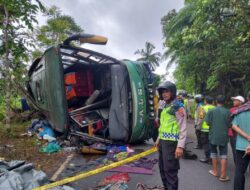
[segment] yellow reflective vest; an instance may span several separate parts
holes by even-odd
[[[165,108],[164,108],[161,114],[160,120],[159,137],[161,140],[178,141],[179,137],[179,133],[180,131],[177,122],[176,116],[168,113],[170,111],[171,107],[171,105]]]
[[[204,115],[202,124],[201,129],[202,132],[209,132],[209,130],[210,126],[204,121],[205,117],[206,113],[207,114],[209,110],[215,108],[215,106],[213,105],[204,105],[206,106],[202,106],[203,111],[204,109],[205,114]]]
[[[186,108],[187,110],[188,100],[186,97],[183,101],[185,109]]]

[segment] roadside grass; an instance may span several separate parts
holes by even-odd
[[[28,163],[33,163],[34,167],[39,170],[43,170],[50,177],[65,159],[66,155],[63,151],[51,154],[40,153],[39,151],[40,147],[47,143],[38,139],[34,136],[30,137],[26,135],[21,135],[27,132],[27,128],[32,123],[30,122],[18,123],[13,123],[9,129],[5,128],[4,124],[0,123],[0,157],[6,161],[15,160],[24,160]]]

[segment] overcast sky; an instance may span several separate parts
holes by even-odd
[[[61,9],[64,14],[72,16],[75,20],[77,24],[83,28],[85,33],[101,35],[108,37],[108,42],[106,46],[86,45],[83,46],[106,54],[118,59],[127,59],[136,60],[139,56],[133,53],[138,49],[144,48],[146,41],[153,43],[156,47],[156,51],[163,52],[163,45],[161,26],[160,22],[162,17],[167,14],[170,10],[174,9],[178,10],[184,6],[184,0],[42,0],[45,6],[55,5]],[[164,62],[161,67],[157,69],[157,73],[162,74],[166,71]],[[40,24],[44,24],[44,18],[39,17]]]

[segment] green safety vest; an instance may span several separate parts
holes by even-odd
[[[194,114],[194,119],[196,120],[198,116],[197,113],[197,109],[196,107]]]
[[[210,127],[204,120],[201,127],[201,131],[204,132],[209,132],[209,129]],[[202,106],[202,108],[205,112],[206,115],[207,113],[210,109],[212,109],[216,107],[212,105],[204,105],[206,106]],[[204,116],[203,121],[205,118]]]
[[[165,108],[164,108],[161,114],[160,120],[159,137],[161,140],[178,141],[179,137],[179,128],[177,122],[176,116],[168,113],[170,111],[171,107],[171,105]]]
[[[204,106],[203,103],[200,103],[200,105],[197,105],[197,103],[195,103],[195,108],[194,117],[195,121],[198,117],[199,113],[197,115],[197,109],[198,107],[196,106],[203,107]]]
[[[187,108],[188,101],[189,100],[185,98],[183,101],[184,103],[184,107]]]

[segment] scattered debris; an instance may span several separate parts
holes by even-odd
[[[37,138],[33,135],[32,137],[22,136],[19,135],[27,131],[27,127],[29,124],[28,122],[24,123],[13,124],[10,131],[5,130],[5,128],[0,128],[0,157],[4,157],[6,161],[15,160],[25,160],[26,162],[33,163],[34,167],[39,170],[43,170],[50,178],[59,167],[64,160],[68,153],[61,151],[57,153],[51,154],[46,154],[39,152],[39,149],[47,143],[46,141],[42,141]]]
[[[88,146],[84,146],[81,148],[81,152],[84,154],[105,154],[108,152],[105,150],[92,148]]]
[[[61,147],[56,143],[58,142],[53,141],[51,142],[50,142],[45,146],[39,149],[41,150],[38,151],[45,153],[52,153],[57,152],[61,150]]]
[[[110,145],[112,146],[107,146],[107,149],[109,153],[113,153],[114,154],[122,152],[126,152],[127,151],[127,147],[126,146],[122,146]]]
[[[155,159],[149,159],[151,158],[143,157],[145,158],[140,158],[140,159],[129,164],[129,166],[132,166],[139,167],[151,170],[153,169],[154,165],[158,163],[158,159],[154,158]]]
[[[77,147],[64,147],[63,150],[64,152],[69,153],[77,150]]]
[[[39,128],[51,128],[51,126],[49,122],[47,121],[49,120],[46,120],[45,116],[44,116],[40,114],[40,118],[38,119],[33,119],[31,122],[31,126],[29,126],[28,131],[29,136],[33,136],[32,135],[37,133]],[[50,135],[53,136],[55,135]]]
[[[129,177],[128,173],[117,173],[119,174],[114,174],[110,176],[105,177],[101,182],[101,185],[113,184],[119,182],[126,182],[130,181],[130,177]]]
[[[123,166],[122,166],[108,170],[110,172],[117,172],[130,173],[143,174],[147,175],[151,175],[153,174],[153,170],[151,169],[147,169],[140,167],[136,167],[125,165]]]
[[[95,187],[90,188],[89,190],[126,190],[128,189],[128,185],[126,184],[130,179],[129,175],[126,173],[121,173],[119,174],[115,174],[111,176],[109,176],[105,178],[101,181],[100,185],[99,185]]]
[[[111,184],[110,188],[108,189],[113,190],[124,190],[128,189],[128,185],[126,183],[122,182],[118,182],[114,184]],[[103,190],[102,188],[101,190]]]
[[[156,186],[150,187],[144,184],[140,183],[138,183],[136,187],[137,190],[164,190],[164,187],[160,186]]]
[[[119,153],[114,155],[115,162],[116,161],[120,161],[126,159],[128,157],[128,153],[126,152],[121,152]]]
[[[25,161],[12,161],[8,162],[4,161],[0,161],[0,189],[17,190],[25,189],[26,190],[30,190],[36,187],[38,187],[49,183],[49,181],[45,173],[41,171],[35,170],[32,164],[25,164]],[[55,190],[74,190],[74,189],[68,186],[60,186],[62,187],[57,187],[53,189]]]
[[[135,152],[128,144],[127,146],[127,152],[130,153],[134,153]]]
[[[118,183],[110,184],[109,184],[105,186],[99,186],[88,189],[90,190],[126,190],[128,189],[128,185],[126,183],[122,182],[116,182]]]
[[[107,148],[108,152],[106,157],[103,161],[103,165],[108,165],[114,162],[115,162],[119,161],[128,157],[130,155],[127,152],[127,147],[125,146],[117,146],[113,145],[111,146],[107,146]]]
[[[61,146],[57,143],[57,138],[56,140],[55,134],[49,122],[45,119],[43,115],[40,115],[40,117],[41,118],[32,120],[31,125],[28,129],[28,131],[25,135],[25,133],[20,135],[24,137],[27,133],[28,136],[33,136],[31,135],[36,134],[38,138],[38,139],[42,139],[48,142],[47,144],[39,149],[40,152],[47,153],[52,153],[57,152],[61,150]]]
[[[48,142],[56,141],[55,135],[53,130],[49,127],[48,126],[38,125],[38,129],[37,127],[38,132],[37,135],[39,139],[42,139],[50,141]]]
[[[90,146],[92,148],[100,150],[107,150],[107,146],[105,144],[101,143],[97,142],[99,143],[95,143]]]

